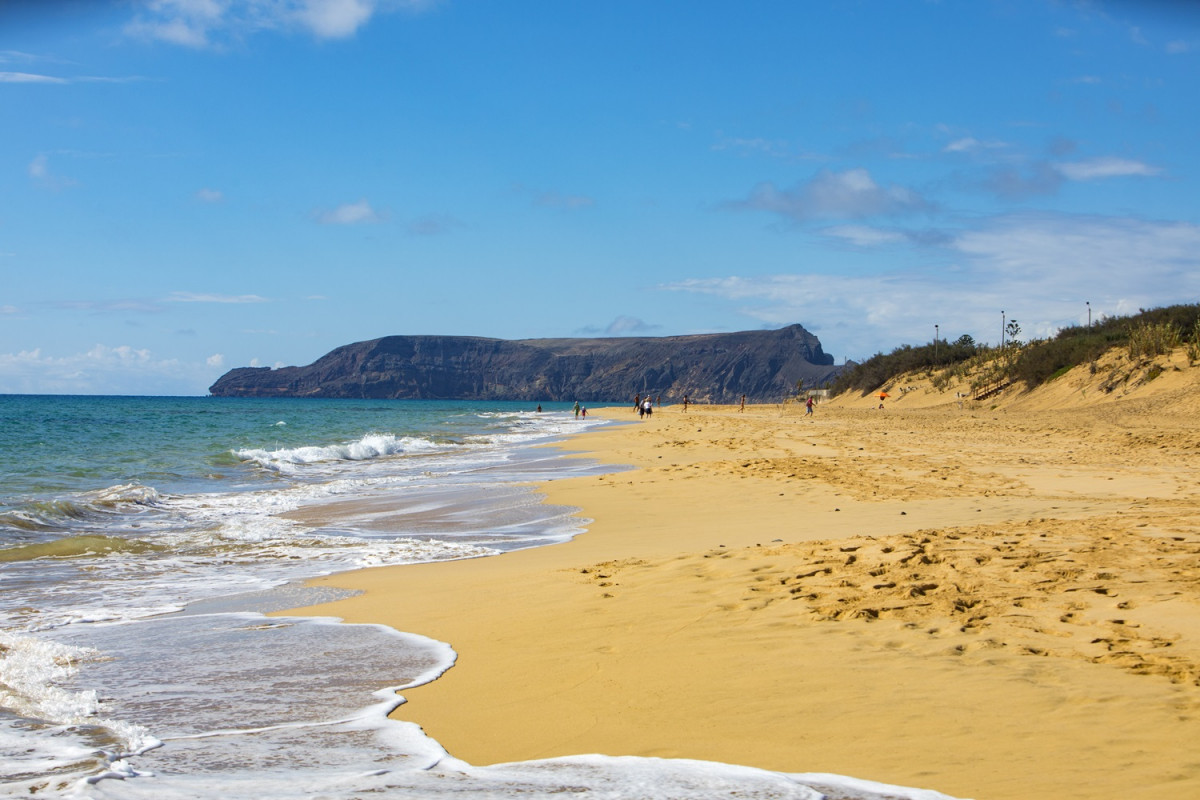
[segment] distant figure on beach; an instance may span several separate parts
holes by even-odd
[[[686,414],[687,410],[689,401],[688,395],[685,394],[683,397],[683,410]]]
[[[741,398],[741,404],[738,412],[744,412],[745,405],[746,399],[746,395],[742,393]]]
[[[643,402],[643,407],[644,415],[647,417],[651,416],[653,411],[653,406],[650,398],[648,396]]]
[[[637,412],[639,416],[639,419],[643,418],[645,414],[645,408],[640,401],[636,407]]]
[[[582,407],[581,410],[581,415],[585,420],[587,415],[587,411],[586,407]]]
[[[538,404],[536,411],[539,413],[541,413],[543,409],[542,408],[541,404]]]
[[[580,414],[581,407],[578,401],[576,401],[573,408],[575,417],[578,418]]]
[[[642,410],[641,397],[640,392],[635,394],[634,406],[634,410],[638,412],[640,417]]]
[[[813,414],[814,400],[810,394],[806,401],[806,416],[809,416]]]

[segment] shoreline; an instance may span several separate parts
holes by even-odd
[[[640,423],[628,408],[592,410],[624,424],[569,438],[560,448],[635,470],[551,481],[539,487],[547,503],[576,507],[592,522],[570,542],[473,560],[377,568],[321,578],[310,583],[362,590],[365,594],[303,611],[380,624],[448,642],[459,655],[456,665],[430,684],[405,691],[406,702],[392,716],[417,723],[455,757],[477,765],[588,753],[701,759],[788,772],[822,772],[970,797],[1191,797],[1200,794],[1200,768],[1175,754],[1200,732],[1200,652],[1195,622],[1200,503],[1189,490],[1195,459],[1188,447],[1169,453],[1106,412],[1005,414],[940,409],[880,414],[833,403],[806,419],[801,406],[669,407]],[[1137,425],[1156,433],[1164,422],[1143,415]]]

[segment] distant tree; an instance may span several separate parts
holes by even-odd
[[[1009,344],[1015,347],[1020,345],[1020,342],[1018,338],[1021,332],[1021,328],[1017,320],[1013,319],[1008,322],[1006,328]]]

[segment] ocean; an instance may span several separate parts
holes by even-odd
[[[586,531],[575,509],[546,505],[533,486],[539,481],[614,470],[543,446],[609,422],[575,415],[569,405],[424,401],[32,396],[0,396],[0,797],[170,798],[415,798],[438,797],[534,798],[578,795],[595,798],[944,798],[935,792],[901,789],[832,775],[779,773],[710,762],[588,755],[480,768],[455,758],[413,724],[388,718],[407,688],[434,680],[454,663],[453,644],[377,625],[352,625],[328,618],[263,616],[338,597],[337,591],[303,586],[309,577],[371,566],[486,557],[509,550],[558,544]],[[317,529],[297,522],[288,513],[320,506],[338,509]]]

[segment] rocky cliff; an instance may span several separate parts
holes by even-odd
[[[817,338],[798,324],[777,330],[664,337],[506,340],[458,336],[393,336],[339,347],[306,367],[236,368],[225,374],[209,389],[213,396],[438,399],[552,401],[630,401],[635,393],[658,395],[665,401],[679,401],[685,394],[696,402],[735,403],[744,394],[752,401],[776,401],[795,394],[799,379],[807,388],[821,385],[838,373],[831,356],[825,354]]]

